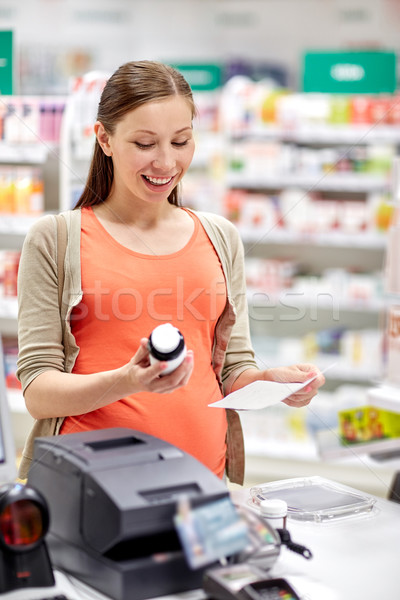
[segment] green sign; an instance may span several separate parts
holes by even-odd
[[[180,71],[185,78],[187,80],[193,91],[211,91],[220,87],[222,78],[220,66],[215,64],[188,64],[174,64],[173,67]]]
[[[0,31],[0,95],[12,95],[13,91],[13,31]]]
[[[303,92],[310,92],[339,93],[350,94],[364,93],[369,94],[392,93],[396,91],[396,53],[388,51],[360,51],[338,52],[325,51],[327,52],[308,52],[304,55],[303,72]]]

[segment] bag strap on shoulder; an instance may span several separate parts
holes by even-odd
[[[67,242],[67,225],[65,220],[62,215],[56,215],[57,229],[57,258],[58,280],[58,298],[60,309],[62,305],[62,299],[64,283],[64,264]]]

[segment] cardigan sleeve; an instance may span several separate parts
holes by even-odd
[[[21,382],[23,391],[42,372],[53,369],[64,371],[64,357],[63,338],[58,297],[56,222],[53,216],[49,215],[40,219],[32,226],[25,239],[22,250],[18,274],[18,342],[19,350],[17,366],[17,376]]]
[[[223,216],[212,213],[197,212],[216,250],[222,265],[226,280],[228,298],[225,308],[217,324],[213,352],[213,362],[215,371],[222,383],[224,394],[230,393],[233,383],[243,370],[257,367],[251,342],[250,333],[244,258],[244,247],[237,228]]]
[[[225,394],[230,393],[233,384],[237,377],[245,370],[251,368],[257,368],[254,351],[252,346],[250,332],[245,271],[244,252],[243,244],[236,228],[230,223],[229,252],[228,259],[231,263],[227,271],[227,277],[229,277],[228,288],[234,314],[234,322],[232,327],[227,345],[224,364],[222,374],[222,380],[224,387]]]

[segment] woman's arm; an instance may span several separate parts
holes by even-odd
[[[80,374],[66,373],[55,370],[50,370],[43,372],[36,377],[25,390],[25,398],[27,409],[34,418],[39,419],[51,417],[80,415],[87,413],[105,406],[128,395],[145,391],[163,394],[171,392],[187,383],[192,372],[193,366],[193,352],[189,350],[183,362],[173,373],[160,377],[167,365],[166,361],[150,365],[149,354],[147,348],[147,338],[143,338],[140,343],[140,347],[132,359],[128,363],[117,369],[93,374]]]

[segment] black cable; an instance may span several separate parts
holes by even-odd
[[[306,547],[300,544],[293,542],[291,538],[290,532],[286,529],[276,529],[279,535],[282,543],[284,545],[290,550],[296,553],[301,555],[308,560],[312,558],[312,552]]]

